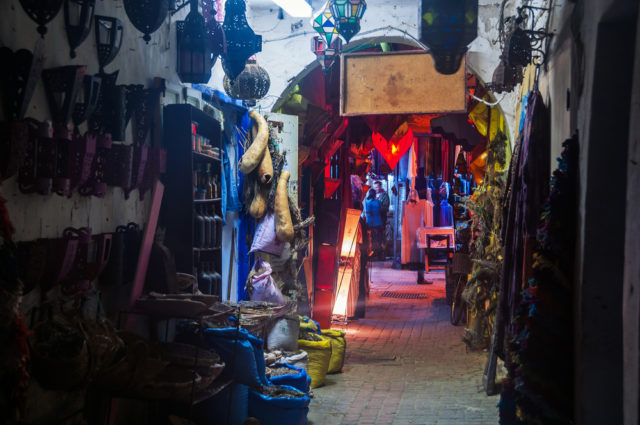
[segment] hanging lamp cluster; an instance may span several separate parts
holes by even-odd
[[[313,38],[311,44],[311,50],[316,54],[317,58],[321,65],[325,74],[339,56],[342,46],[342,39],[349,43],[353,36],[360,31],[360,21],[366,9],[366,0],[329,0],[318,12],[313,15],[311,22],[312,28],[320,34]]]

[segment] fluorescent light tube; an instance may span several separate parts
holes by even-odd
[[[312,17],[312,9],[310,5],[304,0],[273,0],[273,2],[281,8],[288,14],[292,17]]]

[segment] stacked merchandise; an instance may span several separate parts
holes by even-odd
[[[509,369],[509,376],[503,384],[500,406],[500,425],[542,424],[549,425],[573,423],[573,312],[572,314],[576,226],[566,225],[574,222],[577,209],[578,175],[578,141],[574,138],[565,142],[558,168],[553,174],[549,196],[543,208],[537,231],[537,247],[534,254],[533,275],[522,294],[522,298],[513,321],[514,335],[508,348],[512,359]]]

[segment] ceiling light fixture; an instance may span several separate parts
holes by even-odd
[[[273,2],[281,8],[288,14],[292,17],[298,17],[296,18],[307,17],[312,17],[312,9],[310,5],[304,0],[273,0]]]

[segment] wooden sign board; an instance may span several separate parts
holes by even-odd
[[[466,112],[466,58],[457,73],[450,75],[444,75],[436,72],[431,54],[423,51],[405,51],[390,53],[358,53],[341,55],[340,112],[342,116],[392,114],[414,114],[437,113]]]

